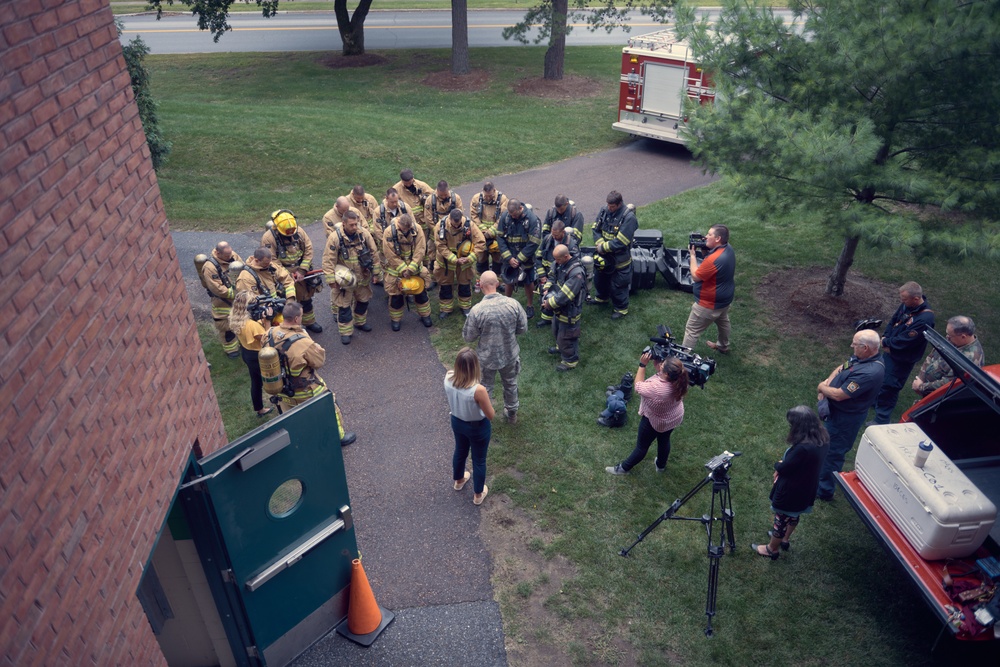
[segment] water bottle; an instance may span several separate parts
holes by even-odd
[[[933,444],[927,441],[921,441],[914,459],[914,465],[919,468],[923,468],[931,451],[933,450]]]

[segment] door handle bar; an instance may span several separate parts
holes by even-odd
[[[258,574],[250,579],[245,584],[246,588],[252,592],[284,570],[296,564],[310,551],[341,530],[348,530],[353,527],[353,523],[350,506],[344,505],[338,510],[339,518],[328,524],[304,540],[287,554],[274,561]]]

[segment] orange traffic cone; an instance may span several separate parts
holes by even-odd
[[[394,619],[394,613],[378,605],[375,598],[360,559],[352,560],[352,575],[350,588],[348,612],[347,618],[337,626],[338,633],[364,646],[370,646],[379,635]]]
[[[348,616],[348,627],[351,632],[358,635],[365,635],[377,629],[382,620],[382,616],[360,559],[353,559],[352,564],[352,574]]]

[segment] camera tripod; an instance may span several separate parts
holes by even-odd
[[[665,519],[701,522],[705,527],[708,541],[707,554],[709,559],[708,582],[706,605],[707,625],[704,632],[706,636],[713,636],[712,619],[716,613],[719,564],[720,558],[724,555],[727,539],[730,554],[736,549],[733,528],[733,512],[730,493],[730,477],[728,473],[732,457],[739,456],[741,452],[735,452],[727,458],[725,454],[715,458],[706,465],[709,469],[709,474],[683,497],[674,501],[667,510],[645,529],[629,547],[623,549],[618,553],[623,557],[628,557],[630,551],[637,545]],[[682,506],[708,484],[712,484],[712,496],[710,512],[702,517],[687,517],[674,515]],[[716,543],[715,521],[724,524],[718,530]],[[716,508],[717,502],[720,516],[716,516]]]

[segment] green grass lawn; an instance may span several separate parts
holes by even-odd
[[[644,207],[638,213],[642,228],[661,228],[669,245],[681,245],[689,232],[722,220],[730,226],[738,261],[733,347],[707,385],[688,394],[686,421],[675,433],[667,473],[656,476],[648,459],[627,477],[611,477],[603,468],[623,459],[634,443],[635,403],[628,428],[608,432],[593,423],[604,402],[604,388],[635,368],[639,352],[661,322],[680,332],[690,309],[690,295],[660,289],[635,295],[628,319],[613,325],[604,310],[586,312],[580,367],[566,375],[555,373],[548,332],[531,329],[522,342],[521,419],[515,428],[498,421],[490,454],[489,485],[536,525],[538,534],[526,536],[530,550],[551,562],[565,557],[574,572],[557,591],[540,599],[543,576],[530,572],[494,579],[509,642],[543,646],[580,664],[672,664],[917,665],[962,663],[967,648],[946,644],[928,653],[940,626],[843,499],[816,507],[796,532],[792,552],[773,562],[751,555],[748,543],[764,539],[770,520],[768,499],[772,463],[784,452],[785,412],[792,405],[815,402],[815,384],[849,354],[850,323],[843,323],[842,344],[831,349],[809,338],[783,339],[755,296],[755,287],[773,269],[832,265],[841,246],[812,216],[801,214],[760,217],[723,182]],[[198,229],[253,228],[281,194],[309,219],[317,217],[354,181],[386,183],[403,164],[425,173],[446,173],[458,183],[610,146],[625,140],[609,129],[613,97],[559,104],[510,96],[511,81],[541,71],[540,49],[475,50],[474,63],[494,75],[490,90],[474,94],[439,94],[417,84],[425,72],[447,68],[447,51],[392,53],[383,68],[328,70],[311,55],[245,55],[151,58],[166,135],[175,143],[175,154],[159,179],[172,225]],[[910,278],[923,284],[941,321],[960,312],[976,319],[989,362],[1000,359],[1000,280],[994,266],[979,260],[954,262],[862,247],[852,272],[885,282],[889,291]],[[616,553],[704,476],[705,461],[725,449],[743,451],[731,468],[737,553],[722,558],[715,637],[703,637],[707,565],[705,531],[695,522],[665,522],[624,560]],[[258,425],[249,407],[244,365],[222,357],[208,324],[200,329],[230,439]],[[567,71],[614,82],[616,48],[571,49]],[[461,345],[459,318],[450,318],[432,340],[447,364]],[[709,492],[704,490],[685,507],[685,515],[700,516],[708,511]],[[521,142],[497,141],[516,127]],[[553,142],[549,126],[569,128]],[[905,389],[897,413],[914,397]]]
[[[618,145],[628,137],[611,129],[616,110],[619,47],[568,48],[565,73],[588,77],[601,83],[598,96],[565,102],[515,95],[512,87],[521,79],[541,76],[543,48],[473,49],[472,66],[490,73],[488,89],[476,92],[441,92],[420,84],[427,74],[449,70],[449,50],[384,52],[385,64],[375,67],[331,69],[322,62],[335,54],[320,53],[153,56],[148,58],[164,136],[173,143],[173,151],[158,176],[171,228],[233,231],[253,227],[279,206],[292,206],[300,219],[317,220],[331,207],[333,199],[360,181],[373,193],[396,182],[401,167],[412,167],[419,178],[436,181],[441,173],[457,184],[494,174],[511,172]]]

